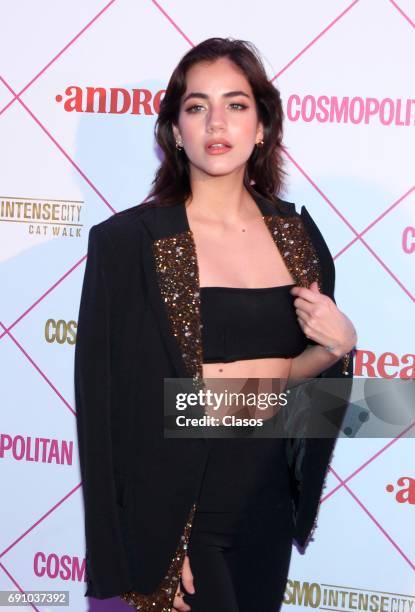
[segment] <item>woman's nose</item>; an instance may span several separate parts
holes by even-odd
[[[209,130],[221,128],[225,127],[226,123],[225,113],[224,109],[218,108],[212,108],[209,112],[207,116],[207,129]]]

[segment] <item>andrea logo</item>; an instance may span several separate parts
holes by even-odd
[[[385,489],[389,493],[393,493],[393,496],[398,503],[403,504],[408,504],[415,505],[415,478],[408,476],[403,476],[397,479],[396,485],[390,483],[386,485]]]
[[[142,88],[128,90],[124,88],[119,88],[87,87],[83,88],[75,85],[71,85],[65,89],[65,96],[57,94],[54,99],[59,103],[63,103],[63,108],[66,112],[87,113],[122,114],[145,115],[154,115],[159,113],[160,102],[165,90],[161,90],[154,92],[148,89]]]

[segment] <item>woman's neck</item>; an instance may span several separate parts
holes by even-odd
[[[231,224],[234,222],[247,221],[260,216],[260,213],[256,204],[252,197],[246,189],[241,179],[235,180],[228,176],[226,177],[211,177],[211,180],[195,180],[191,181],[192,196],[186,201],[186,206],[187,210],[193,217],[201,220],[220,221]]]

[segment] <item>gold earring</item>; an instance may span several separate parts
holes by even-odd
[[[256,145],[258,148],[262,148],[264,144],[264,140],[262,138],[260,141],[256,143]]]
[[[180,141],[176,141],[176,149],[181,150],[183,149],[183,145],[182,141],[178,142]]]

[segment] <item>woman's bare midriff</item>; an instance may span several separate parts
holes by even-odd
[[[288,378],[292,359],[290,358],[280,358],[272,357],[270,358],[263,358],[247,359],[223,363],[203,363],[203,378]]]
[[[245,389],[245,393],[254,392],[260,394],[271,393],[275,394],[284,393],[291,368],[292,358],[256,358],[224,363],[202,363],[202,371],[206,389],[216,393],[227,391],[235,394],[240,393]],[[220,416],[236,414],[242,416],[269,419],[277,412],[275,406],[258,410],[254,405],[246,408],[245,414],[241,414],[240,407],[227,405],[220,412],[207,409],[206,414],[214,416]]]

